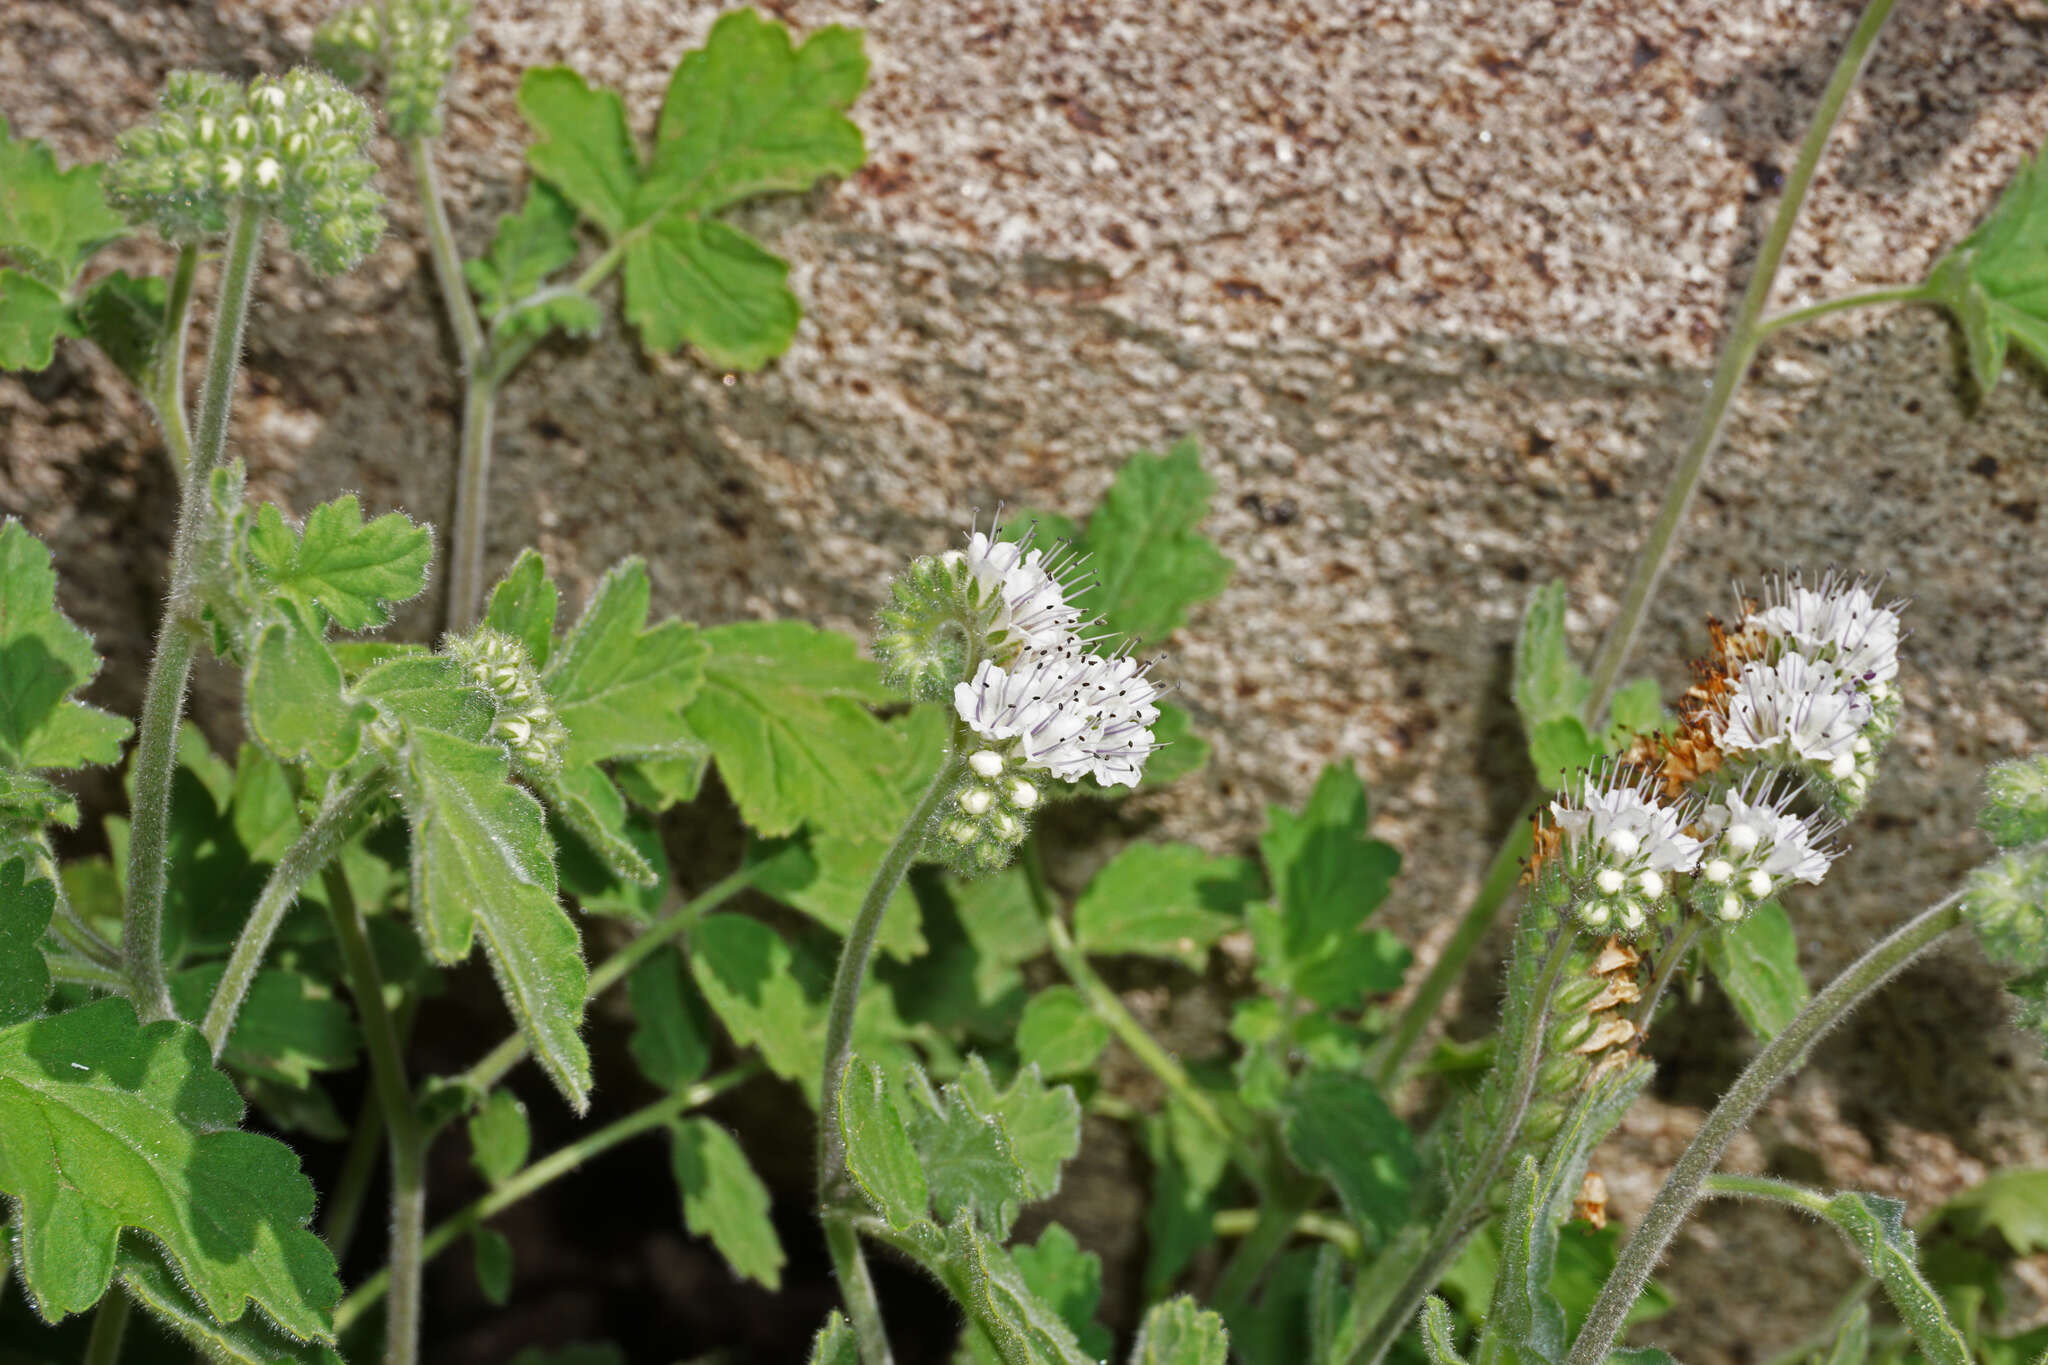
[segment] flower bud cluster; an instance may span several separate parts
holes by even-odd
[[[1701,854],[1693,899],[1698,911],[1726,924],[1740,923],[1762,903],[1795,881],[1817,885],[1844,848],[1833,841],[1841,821],[1821,812],[1795,816],[1789,808],[1802,789],[1798,786],[1759,781],[1753,778],[1708,806],[1703,820],[1713,837]]]
[[[1543,1056],[1515,1150],[1541,1153],[1555,1136],[1582,1090],[1634,1056],[1639,1032],[1630,1010],[1642,999],[1641,957],[1634,948],[1611,936],[1597,951],[1583,951],[1553,998],[1545,1026]]]
[[[540,682],[523,645],[517,639],[485,626],[469,636],[450,641],[448,653],[462,665],[473,683],[489,692],[498,711],[492,734],[518,762],[550,772],[561,765],[561,752],[569,737]]]
[[[438,135],[442,129],[444,96],[458,46],[467,33],[470,4],[465,0],[394,0],[387,7],[365,2],[345,9],[320,26],[314,37],[314,59],[349,86],[359,88],[381,72],[385,80],[385,106],[392,136],[403,141]]]
[[[375,168],[364,152],[372,121],[364,103],[323,72],[299,68],[280,78],[260,77],[246,86],[206,73],[176,71],[167,79],[158,114],[120,137],[120,153],[104,174],[108,199],[135,221],[152,223],[169,241],[193,242],[225,231],[233,211],[247,206],[276,215],[288,228],[293,250],[322,274],[347,270],[374,246],[383,231],[382,198],[370,185]]]
[[[1692,873],[1699,864],[1702,843],[1686,830],[1697,816],[1689,798],[1670,805],[1660,800],[1650,780],[1613,763],[1580,773],[1568,793],[1550,805],[1552,855],[1542,858],[1540,890],[1554,907],[1567,911],[1586,929],[1631,937],[1639,935],[1673,903],[1673,879]]]
[[[980,749],[968,758],[969,777],[956,789],[937,829],[936,845],[950,863],[966,872],[993,872],[1006,865],[1027,830],[1030,817],[1049,795],[1042,776],[1031,771],[1015,758],[993,749]]]

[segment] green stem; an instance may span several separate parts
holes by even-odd
[[[1763,1176],[1718,1172],[1708,1175],[1701,1185],[1700,1198],[1740,1198],[1780,1203],[1817,1217],[1827,1217],[1829,1199],[1815,1191],[1791,1182]]]
[[[158,343],[150,400],[163,429],[180,480],[190,477],[193,460],[193,446],[185,407],[183,370],[187,343],[187,329],[198,256],[197,244],[181,246],[168,290],[165,315]]]
[[[1246,1150],[1244,1140],[1176,1058],[1157,1042],[1095,971],[1067,928],[1061,907],[1046,878],[1034,835],[1026,840],[1018,858],[1031,899],[1045,927],[1055,959],[1068,979],[1117,1039],[1162,1083],[1175,1100],[1230,1148],[1237,1163],[1256,1184],[1264,1184],[1258,1161]]]
[[[492,459],[496,388],[487,376],[471,375],[465,385],[454,526],[450,556],[450,582],[445,624],[452,631],[468,630],[481,617],[485,587],[484,553],[489,513],[489,484]]]
[[[170,588],[148,677],[132,767],[134,779],[122,952],[138,1013],[146,1023],[174,1016],[162,962],[161,925],[167,870],[167,842],[177,731],[197,642],[192,623],[201,573],[200,552],[211,525],[210,476],[223,451],[248,309],[266,220],[262,209],[246,204],[237,215],[223,272],[209,353],[197,443],[182,491],[173,545]]]
[[[335,1188],[324,1203],[321,1235],[338,1264],[344,1261],[355,1235],[386,1136],[384,1112],[374,1091],[363,1098]],[[417,1009],[417,999],[409,994],[402,998],[392,1020],[402,1047],[409,1038]],[[340,864],[331,862],[323,871],[323,883],[331,900],[353,896]]]
[[[1706,926],[1706,918],[1696,913],[1687,917],[1677,935],[1655,966],[1650,984],[1633,1014],[1633,1022],[1639,1036],[1646,1036],[1662,994],[1676,974],[1694,943]]]
[[[747,1062],[709,1079],[678,1090],[522,1168],[491,1191],[437,1225],[422,1239],[422,1261],[432,1259],[488,1220],[613,1147],[666,1123],[688,1110],[698,1108],[761,1072],[759,1062]],[[360,1286],[336,1309],[334,1325],[337,1335],[347,1330],[366,1310],[390,1292],[390,1272],[382,1269]]]
[[[1402,1011],[1378,1061],[1377,1080],[1382,1090],[1391,1090],[1400,1079],[1408,1061],[1440,1007],[1492,925],[1496,912],[1510,897],[1519,881],[1522,864],[1530,852],[1532,837],[1531,818],[1541,799],[1529,802],[1510,824],[1509,832],[1490,863],[1480,889],[1414,994]]]
[[[1678,531],[1712,453],[1720,443],[1730,409],[1764,334],[1759,326],[1787,246],[1831,134],[1896,0],[1870,0],[1839,58],[1788,175],[1780,203],[1762,241],[1752,273],[1722,348],[1715,374],[1689,444],[1674,469],[1666,497],[1592,669],[1592,688],[1584,712],[1589,730],[1597,733],[1659,581],[1674,554]]]
[[[111,994],[120,994],[127,987],[127,978],[119,971],[111,967],[67,955],[50,955],[46,959],[51,978],[58,983],[83,986]]]
[[[1518,1135],[1541,1067],[1550,1006],[1576,945],[1576,929],[1567,921],[1558,926],[1539,973],[1509,1079],[1506,1102],[1490,1139],[1464,1180],[1452,1194],[1408,1276],[1361,1343],[1344,1358],[1376,1365],[1413,1320],[1423,1301],[1483,1217],[1483,1203]]]
[[[51,928],[78,954],[94,965],[118,969],[122,963],[120,951],[79,914],[70,898],[52,847],[44,835],[32,845],[36,860],[35,874],[47,879],[53,887],[54,902]]]
[[[1296,1217],[1290,1229],[1293,1233],[1330,1242],[1355,1261],[1363,1252],[1362,1242],[1357,1229],[1340,1218],[1318,1212],[1305,1212]],[[1264,1213],[1263,1205],[1260,1209],[1221,1210],[1212,1216],[1212,1232],[1221,1239],[1246,1237],[1255,1231]]]
[[[435,165],[433,144],[428,138],[418,136],[407,145],[414,171],[433,272],[457,345],[466,378],[473,378],[479,367],[487,361],[485,337],[467,285]]]
[[[375,767],[353,781],[329,793],[316,815],[274,866],[234,946],[200,1026],[216,1061],[220,1057],[241,1005],[262,964],[277,929],[295,901],[302,885],[334,857],[369,804],[386,788],[387,774]]]
[[[859,1357],[863,1365],[890,1365],[893,1357],[884,1327],[884,1319],[875,1286],[861,1247],[859,1235],[850,1217],[841,1209],[827,1209],[820,1215],[836,1278],[855,1334]]]
[[[1926,951],[1961,922],[1961,895],[1956,893],[1919,914],[1876,945],[1814,997],[1749,1064],[1702,1124],[1624,1248],[1568,1357],[1567,1365],[1598,1365],[1607,1358],[1631,1308],[1730,1141],[1745,1127],[1766,1098],[1802,1065],[1811,1047],[1848,1013],[1916,957]]]
[[[422,1311],[425,1134],[412,1101],[398,1032],[386,1005],[383,980],[359,908],[343,878],[328,882],[329,917],[342,957],[368,1051],[373,1084],[389,1135],[392,1199],[385,1365],[415,1365]]]
[[[647,958],[695,924],[707,912],[750,887],[772,863],[765,861],[740,868],[641,932],[592,971],[586,987],[585,1003],[591,1002]],[[531,1050],[523,1034],[513,1033],[464,1073],[458,1082],[474,1094],[485,1094]]]
[[[1216,1282],[1212,1297],[1215,1303],[1228,1309],[1248,1303],[1269,1265],[1301,1229],[1302,1220],[1309,1216],[1305,1209],[1316,1191],[1312,1189],[1280,1191],[1267,1188],[1255,1222],[1241,1233],[1241,1239]],[[1359,1242],[1354,1232],[1353,1246]]]
[[[1833,314],[1868,307],[1937,301],[1938,296],[1926,282],[1916,284],[1881,287],[1837,297],[1773,314],[1756,325],[1756,339],[1761,342],[1782,330],[1808,323]]]
[[[82,1365],[115,1365],[119,1358],[133,1302],[123,1293],[116,1291],[107,1293],[96,1310]]]

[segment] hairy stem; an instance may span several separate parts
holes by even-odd
[[[466,378],[472,377],[486,357],[486,343],[481,324],[471,299],[435,165],[433,144],[429,138],[417,137],[406,145],[413,166],[433,273],[450,323]]]
[[[421,1241],[422,1261],[431,1260],[493,1217],[613,1147],[664,1124],[690,1110],[700,1107],[761,1072],[761,1064],[749,1061],[703,1081],[682,1088],[522,1168],[490,1192],[435,1226]],[[384,1269],[368,1279],[337,1307],[334,1331],[342,1333],[391,1290],[390,1272]]]
[[[482,614],[485,585],[484,552],[489,513],[489,485],[492,456],[496,388],[489,379],[472,375],[465,385],[446,623],[451,631],[468,630]]]
[[[236,218],[220,284],[196,445],[183,486],[170,566],[170,588],[148,677],[132,767],[134,783],[122,947],[124,966],[139,1016],[147,1023],[173,1016],[161,951],[161,921],[165,894],[168,827],[177,732],[197,643],[192,620],[201,569],[199,552],[211,525],[210,476],[222,454],[265,221],[263,210],[246,204]]]
[[[1808,305],[1779,312],[1766,318],[1757,325],[1756,336],[1760,342],[1783,330],[1835,314],[1859,308],[1938,301],[1935,291],[1924,282],[1919,284],[1881,287],[1824,300]]]
[[[1317,1212],[1299,1214],[1293,1221],[1292,1233],[1333,1243],[1351,1259],[1359,1258],[1363,1249],[1357,1228],[1340,1218]],[[1252,1208],[1221,1210],[1213,1215],[1211,1225],[1213,1233],[1220,1238],[1236,1238],[1248,1236],[1255,1230],[1264,1212],[1264,1206],[1257,1209]]]
[[[150,401],[160,422],[180,480],[189,479],[193,462],[193,446],[185,407],[183,375],[190,307],[198,257],[197,244],[181,246],[169,285],[164,322],[159,337]]]
[[[889,1365],[893,1358],[886,1333],[879,1299],[852,1219],[840,1208],[826,1209],[821,1216],[825,1237],[844,1305],[855,1334],[860,1359],[863,1365]]]
[[[95,1311],[93,1323],[81,1365],[115,1365],[119,1358],[133,1302],[123,1293],[117,1291],[106,1294]]]
[[[322,1211],[321,1235],[338,1264],[344,1261],[358,1227],[371,1180],[383,1146],[386,1130],[383,1110],[374,1095],[364,1098],[350,1137],[341,1171]]]
[[[1522,862],[1530,852],[1532,837],[1530,819],[1539,803],[1531,800],[1510,824],[1508,835],[1494,855],[1479,890],[1423,980],[1402,1011],[1380,1054],[1376,1077],[1381,1090],[1390,1090],[1400,1079],[1408,1061],[1440,1007],[1492,925],[1496,912],[1511,896],[1519,880]]]
[[[263,962],[276,931],[296,899],[301,886],[333,858],[372,800],[383,791],[389,779],[380,767],[329,793],[315,816],[276,863],[236,941],[200,1026],[216,1061],[221,1055],[242,1003]]]
[[[1746,1125],[1767,1097],[1802,1065],[1811,1047],[1862,1001],[1961,923],[1960,895],[1956,893],[1919,914],[1876,945],[1814,997],[1742,1072],[1701,1126],[1624,1248],[1571,1350],[1566,1365],[1598,1365],[1607,1358],[1631,1308],[1728,1145]]]
[[[422,1312],[425,1135],[408,1084],[398,1030],[386,1006],[382,976],[371,947],[360,909],[342,878],[328,882],[329,917],[342,957],[367,1047],[373,1084],[389,1136],[392,1199],[385,1365],[415,1365]]]
[[[1687,917],[1677,935],[1655,965],[1651,981],[1633,1015],[1633,1022],[1639,1036],[1646,1036],[1662,994],[1676,975],[1688,953],[1706,925],[1705,918],[1697,913]]]
[[[1760,323],[1786,249],[1832,132],[1896,0],[1869,0],[1839,58],[1788,175],[1780,203],[1762,241],[1748,284],[1723,344],[1705,404],[1698,417],[1690,443],[1675,466],[1666,497],[1592,669],[1592,690],[1584,712],[1589,728],[1597,732],[1657,586],[1674,553],[1680,525],[1703,476],[1707,462],[1721,441],[1729,412],[1764,335]]]

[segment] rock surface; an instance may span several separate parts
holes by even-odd
[[[685,359],[645,362],[627,334],[537,354],[504,397],[491,561],[536,542],[579,588],[627,552],[653,561],[660,607],[711,621],[785,613],[860,631],[896,565],[953,539],[973,506],[1089,507],[1127,451],[1197,433],[1220,488],[1209,528],[1238,567],[1231,587],[1167,642],[1184,701],[1218,749],[1207,773],[1141,803],[1145,824],[1217,847],[1243,844],[1269,801],[1298,801],[1324,761],[1356,758],[1408,863],[1390,912],[1427,959],[1472,887],[1525,782],[1503,684],[1515,619],[1531,585],[1566,578],[1576,640],[1590,653],[1642,541],[1793,148],[1854,14],[1834,1],[1404,0],[1359,5],[898,0],[862,10],[795,0],[770,7],[799,28],[845,19],[870,30],[869,169],[848,182],[746,216],[788,258],[809,314],[793,351],[762,375],[719,376]],[[1830,973],[1985,851],[1970,824],[1985,763],[2048,743],[2048,561],[2042,550],[2048,392],[2024,364],[1986,397],[1967,390],[1946,320],[1913,310],[1831,320],[1766,352],[1698,501],[1636,657],[1675,692],[1731,582],[1784,563],[1882,573],[1912,604],[1903,734],[1838,874],[1797,906],[1810,974]],[[1838,133],[1780,281],[1780,306],[1918,275],[1973,222],[2048,128],[2048,16],[2027,1],[1903,5]],[[301,509],[339,487],[444,522],[451,502],[457,387],[401,162],[383,148],[395,230],[364,270],[323,286],[274,253],[261,285],[234,442],[258,492]],[[1998,1163],[2043,1163],[2048,1070],[2005,1031],[1988,967],[1962,947],[1910,976],[1840,1037],[1760,1125],[1757,1164],[1782,1147],[1818,1154],[1814,1178],[1906,1194],[1918,1212]],[[132,712],[164,574],[170,480],[147,415],[105,363],[78,346],[38,378],[0,377],[0,505],[54,545],[70,609],[112,660],[95,700]],[[273,70],[300,59],[325,5],[295,0],[162,7],[111,0],[15,0],[0,48],[0,112],[71,160],[102,157],[172,65]],[[478,250],[523,183],[515,82],[524,65],[562,61],[623,92],[645,131],[674,58],[709,28],[714,6],[484,0],[457,75],[442,165],[462,245]],[[1811,1328],[1849,1266],[1836,1247],[1751,1211],[1706,1218],[1668,1267],[1681,1308],[1650,1333],[1693,1362],[1765,1357]],[[1708,1094],[1681,1073],[1602,1158],[1622,1216],[1638,1211]],[[202,678],[202,713],[218,737],[236,725],[225,680]],[[1826,1292],[1775,1292],[1815,1264]],[[402,623],[423,636],[438,620],[429,602]]]

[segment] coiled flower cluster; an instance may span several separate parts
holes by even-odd
[[[207,73],[179,71],[167,78],[157,114],[119,138],[120,153],[104,174],[108,199],[134,221],[151,223],[168,241],[191,243],[226,231],[232,211],[248,207],[276,215],[288,228],[292,249],[322,274],[351,269],[375,244],[383,232],[382,198],[370,185],[375,168],[363,149],[373,127],[368,107],[326,73],[300,68],[281,78],[260,77],[246,85]]]
[[[539,680],[525,649],[517,639],[489,627],[481,627],[470,636],[451,640],[448,653],[464,668],[473,684],[489,692],[497,709],[492,734],[518,762],[550,772],[560,766],[562,748],[569,736]]]
[[[1699,864],[1702,842],[1687,831],[1698,815],[1689,797],[1674,804],[1663,803],[1649,779],[1622,765],[1610,763],[1582,772],[1568,792],[1549,806],[1551,856],[1544,857],[1545,887],[1554,903],[1569,910],[1585,929],[1634,937],[1672,903],[1673,878],[1691,874]]]
[[[1728,924],[1742,921],[1761,904],[1793,882],[1818,884],[1843,848],[1833,840],[1841,821],[1820,811],[1798,816],[1790,809],[1800,791],[1799,784],[1759,781],[1754,774],[1740,790],[1731,790],[1708,807],[1703,821],[1714,837],[1701,856],[1694,898],[1698,910]]]
[[[467,33],[471,5],[465,0],[396,0],[387,6],[365,3],[347,7],[316,29],[313,49],[315,60],[351,88],[360,88],[380,73],[384,78],[384,104],[392,136],[402,141],[438,136],[443,126],[443,101],[456,50]]]

